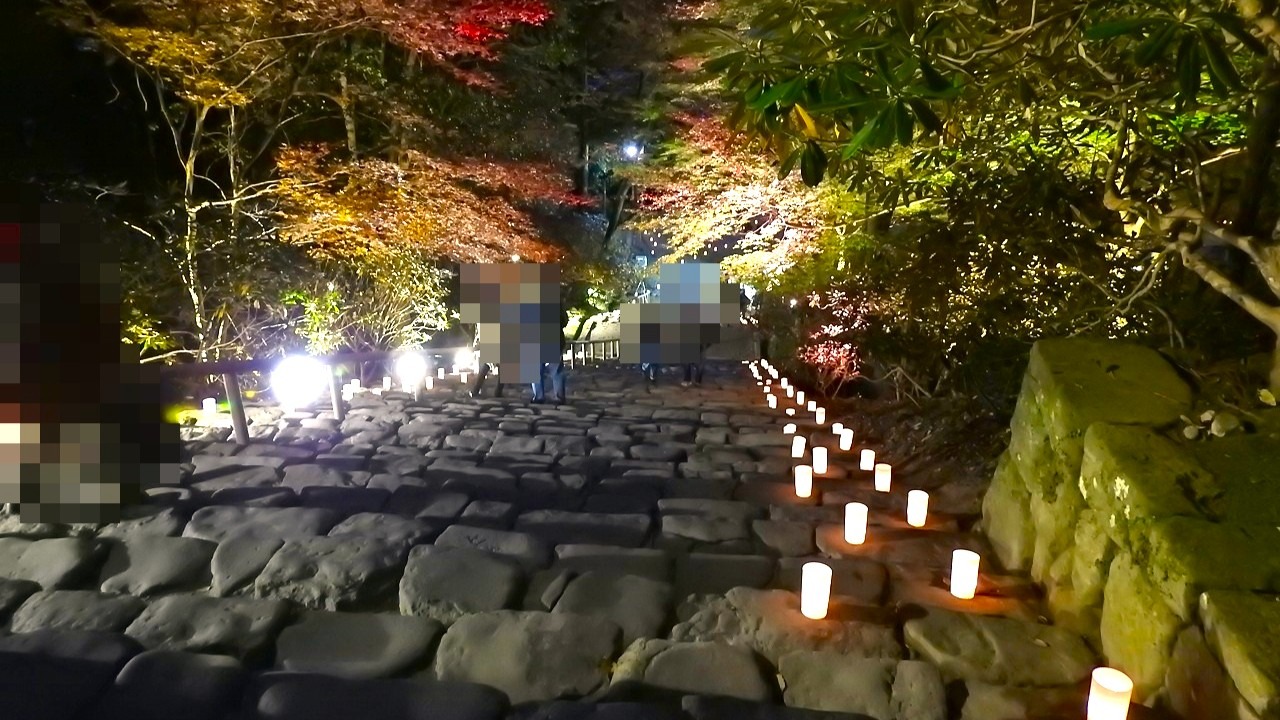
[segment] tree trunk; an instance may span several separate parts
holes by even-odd
[[[1237,234],[1260,237],[1264,235],[1258,224],[1263,201],[1270,189],[1270,172],[1273,162],[1275,145],[1280,134],[1280,68],[1274,58],[1269,58],[1263,74],[1263,85],[1248,132],[1246,148],[1247,165],[1239,195],[1240,205],[1232,227]]]
[[[345,69],[339,72],[339,79],[341,90],[341,107],[348,151],[352,159],[356,159],[358,155],[357,142],[357,123],[355,115],[354,99]]]

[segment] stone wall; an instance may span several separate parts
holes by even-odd
[[[1001,561],[1010,570],[1028,570],[1044,587],[1055,622],[1086,635],[1108,661],[1134,678],[1136,700],[1170,709],[1188,719],[1280,718],[1280,596],[1280,537],[1280,410],[1258,416],[1252,431],[1194,442],[1182,438],[1180,417],[1192,415],[1193,390],[1159,353],[1133,344],[1093,339],[1042,340],[1034,346],[1012,422],[1009,447],[1000,460],[983,505],[983,524]]]

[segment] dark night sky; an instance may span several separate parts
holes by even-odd
[[[115,94],[100,52],[77,50],[77,39],[38,15],[42,0],[0,0],[0,174],[21,179],[35,175],[50,178],[75,176],[106,184],[128,179],[135,183],[153,177],[145,142],[145,121],[137,112],[136,91],[131,84],[122,86],[122,92],[133,93],[111,102]]]

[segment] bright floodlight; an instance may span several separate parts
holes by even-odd
[[[634,142],[628,142],[624,145],[623,150],[624,156],[629,159],[636,159],[640,153],[640,147]]]
[[[455,355],[454,360],[454,365],[456,370],[460,371],[468,369],[477,369],[478,365],[475,351],[468,348],[460,349]]]
[[[330,374],[330,368],[317,359],[307,356],[289,356],[279,363],[271,375],[272,392],[283,407],[291,409],[303,407],[316,400],[323,392],[327,386]]]
[[[414,387],[421,383],[428,371],[426,359],[418,352],[408,352],[399,356],[395,362],[394,372],[403,385]]]

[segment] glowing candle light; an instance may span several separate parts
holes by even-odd
[[[785,413],[789,416],[794,416],[795,414],[795,409],[793,408],[787,408]]]
[[[768,407],[772,409],[776,409],[777,405],[777,397],[771,394],[767,395],[767,401]]]
[[[207,415],[214,415],[217,411],[215,398],[205,398],[202,402],[202,412]]]
[[[874,465],[874,477],[875,489],[880,492],[889,492],[891,487],[891,465],[884,463],[878,463]]]
[[[442,380],[445,379],[445,368],[441,367],[442,368],[438,368],[437,374],[437,378]]]
[[[382,387],[383,391],[390,391],[392,387],[392,380],[391,376],[384,376],[382,382]]]
[[[793,434],[796,432],[797,428],[796,424],[792,423],[788,423],[783,427],[784,434]]]
[[[807,408],[808,412],[812,412],[816,411],[817,406],[815,401],[811,399],[808,401]]]
[[[844,428],[843,424],[839,422],[834,422],[831,429],[833,434],[838,436],[842,434]]]
[[[795,392],[794,387],[790,386],[784,386],[786,390],[788,398],[794,397]]]
[[[350,382],[350,385],[353,392],[358,391],[361,387],[361,380],[357,378],[353,378]]]
[[[868,506],[862,503],[852,502],[845,505],[845,541],[852,545],[859,545],[865,543],[868,513]]]
[[[862,449],[860,456],[860,470],[867,471],[873,470],[875,463],[875,451],[870,449]]]
[[[908,493],[907,516],[907,521],[910,526],[917,527],[923,527],[926,522],[929,497],[927,492],[922,490],[912,490]]]
[[[781,387],[785,388],[789,387],[789,380],[785,377],[780,380]]]
[[[827,614],[832,576],[832,568],[820,562],[808,562],[802,566],[801,610],[802,614],[811,619],[820,619],[825,618]]]
[[[428,390],[432,390],[434,386],[434,378],[429,376],[425,378],[426,388]]]
[[[813,476],[813,467],[806,465],[795,466],[794,475],[795,490],[797,497],[804,498],[808,498],[812,496]]]
[[[958,549],[953,552],[953,558],[950,585],[952,595],[961,599],[972,599],[976,591],[978,572],[981,557],[975,552],[962,549]]]
[[[820,474],[826,473],[828,468],[828,448],[820,446],[816,446],[812,448],[812,464],[813,472]]]
[[[1090,691],[1087,708],[1087,720],[1125,720],[1128,714],[1133,686],[1133,681],[1124,673],[1113,668],[1101,667],[1093,671]]]
[[[468,379],[468,372],[462,371],[459,376],[460,378],[460,382],[465,385]]]
[[[805,395],[804,391],[797,391],[795,395],[795,400],[798,405],[803,405],[805,402]]]
[[[815,412],[815,422],[819,425],[825,425],[826,415],[825,408],[818,407]]]
[[[793,438],[792,445],[792,458],[800,458],[803,456],[806,444],[806,438],[803,436],[797,436]]]
[[[840,435],[839,448],[843,451],[848,451],[852,449],[853,437],[853,430],[846,428],[841,430]]]
[[[383,392],[383,388],[379,387],[374,387],[376,388],[371,388],[371,392],[377,396],[381,396]]]

